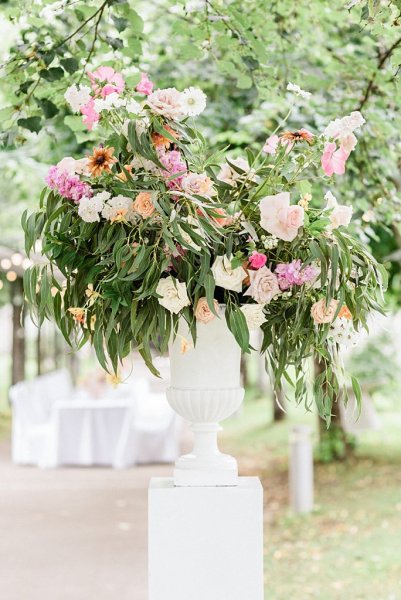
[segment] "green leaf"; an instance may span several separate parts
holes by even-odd
[[[37,101],[42,110],[44,114],[45,118],[53,118],[59,111],[58,107],[52,102],[50,100],[44,99],[37,99]]]
[[[41,130],[42,126],[42,122],[40,117],[38,116],[33,116],[31,117],[18,119],[17,123],[19,126],[24,128],[32,132],[37,133]]]
[[[40,77],[46,80],[46,81],[53,82],[58,80],[64,77],[65,72],[64,71],[61,67],[51,67],[53,68],[46,69],[42,69],[39,73]]]
[[[351,375],[351,380],[353,392],[354,393],[357,404],[358,410],[358,419],[360,415],[361,414],[362,402],[362,393],[361,388],[359,382],[356,377],[352,376]]]
[[[74,74],[79,68],[79,63],[75,58],[71,57],[69,58],[62,59],[61,58],[60,63],[65,70],[70,74]]]

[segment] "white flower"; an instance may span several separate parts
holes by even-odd
[[[57,166],[60,171],[64,171],[68,173],[70,175],[74,175],[76,172],[75,167],[76,169],[76,162],[74,158],[72,157],[64,157],[58,164],[57,162]]]
[[[159,169],[152,161],[139,156],[134,156],[130,164],[133,170],[142,170],[147,171],[152,173],[156,173],[160,170]],[[131,175],[133,175],[132,172]]]
[[[118,93],[113,92],[103,98],[98,98],[94,100],[94,106],[95,110],[99,113],[104,110],[109,111],[114,108],[118,108],[124,105],[125,101],[121,99]]]
[[[156,288],[156,292],[160,297],[158,300],[159,304],[171,312],[176,314],[180,312],[181,309],[190,304],[190,301],[188,297],[185,283],[180,282],[172,277],[170,275],[169,277],[160,279],[160,280]]]
[[[352,207],[345,205],[339,205],[336,198],[331,191],[327,191],[324,197],[327,203],[326,206],[326,210],[332,210],[329,216],[331,224],[331,229],[336,229],[341,226],[348,226],[351,220],[353,211]]]
[[[84,221],[89,223],[96,222],[100,221],[100,213],[103,208],[105,199],[111,195],[107,192],[103,192],[94,196],[91,198],[86,197],[82,197],[79,203],[78,214]]]
[[[60,171],[66,171],[70,175],[81,174],[87,176],[91,175],[88,166],[88,158],[86,157],[77,160],[72,157],[64,157],[57,165]]]
[[[250,331],[259,329],[260,327],[266,320],[264,313],[264,306],[260,304],[247,304],[240,307],[245,317],[247,324],[248,328]]]
[[[203,91],[198,88],[193,87],[189,87],[183,91],[181,97],[182,105],[182,109],[183,113],[187,116],[196,116],[200,114],[205,110],[207,98]]]
[[[337,317],[334,322],[330,325],[329,337],[332,341],[344,347],[356,346],[359,336],[358,332],[356,332],[353,326],[352,320],[342,317]]]
[[[240,266],[233,269],[231,265],[231,259],[225,255],[223,256],[217,256],[211,269],[215,280],[216,285],[228,290],[231,290],[235,292],[242,292],[242,282],[248,276],[244,269]]]
[[[303,90],[296,84],[289,82],[286,89],[291,92],[292,92],[301,97],[305,99],[310,97],[312,93]]]
[[[89,163],[88,157],[84,157],[75,161],[75,173],[80,175],[81,174],[85,176],[89,176],[92,174],[91,173],[88,166],[88,161]]]
[[[354,149],[357,139],[352,135],[354,131],[362,126],[366,122],[362,115],[359,111],[353,111],[350,115],[331,121],[323,132],[326,137],[340,140],[340,142],[344,147],[346,149],[351,146],[350,150]]]
[[[239,173],[227,163],[222,166],[218,175],[217,174],[217,179],[226,183],[232,186],[236,186],[238,181],[247,178],[248,180],[255,181],[257,178],[254,169],[250,169],[248,162],[240,157],[236,159],[230,159],[230,163],[237,167],[245,173]]]
[[[137,101],[133,100],[129,100],[126,104],[126,109],[129,113],[138,115],[141,114],[142,110],[142,106]]]
[[[149,95],[146,101],[153,113],[161,115],[168,119],[179,120],[183,117],[182,106],[182,93],[175,88],[168,88],[166,89],[156,90]]]
[[[87,86],[80,84],[78,88],[76,84],[74,84],[68,88],[64,95],[65,100],[70,104],[71,108],[74,112],[79,112],[80,108],[84,105],[88,103],[91,98],[91,89]]]
[[[122,195],[118,195],[110,199],[106,202],[102,211],[102,216],[112,222],[118,221],[127,220],[129,216],[129,212],[132,207],[133,202],[131,198]]]

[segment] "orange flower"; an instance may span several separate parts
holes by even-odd
[[[152,201],[152,192],[140,192],[137,196],[133,204],[133,210],[143,218],[147,218],[151,216],[154,212],[155,208]]]
[[[338,314],[339,319],[340,318],[344,318],[348,320],[352,320],[352,315],[350,311],[346,305],[343,305]]]
[[[231,225],[233,221],[233,217],[227,213],[224,208],[219,207],[213,208],[213,210],[214,215],[212,216],[211,214],[211,217],[218,225],[222,227]],[[220,215],[218,216],[213,216],[215,215]]]
[[[126,173],[123,171],[121,171],[121,172],[117,174],[117,178],[121,180],[122,182],[126,182],[128,178],[127,177]],[[124,165],[124,170],[130,173],[131,173],[133,168],[132,165],[126,164],[128,165]]]
[[[83,308],[75,307],[71,307],[67,309],[72,315],[75,321],[80,322],[78,323],[84,324],[86,319],[85,311]]]
[[[172,144],[171,140],[161,134],[154,132],[151,136],[153,144],[156,148],[163,149],[169,149],[171,142]],[[168,125],[164,125],[164,129],[175,139],[179,139],[179,134]]]
[[[115,216],[110,219],[110,220],[112,223],[117,222],[121,222],[125,220],[125,217],[128,211],[127,209],[121,209],[117,211],[116,212]]]
[[[100,146],[102,147],[94,148],[93,153],[88,159],[88,167],[90,171],[92,176],[96,177],[100,176],[104,172],[111,172],[111,167],[117,160],[114,156],[113,158],[114,147],[104,147]]]
[[[288,131],[281,135],[281,140],[292,144],[301,142],[306,141],[309,145],[313,140],[313,134],[305,129],[301,129],[293,132]]]

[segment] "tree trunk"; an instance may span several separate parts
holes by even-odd
[[[23,288],[22,279],[18,278],[15,282],[11,283],[10,287],[12,310],[12,366],[11,381],[12,385],[25,379],[25,331],[23,325],[24,314],[23,309],[24,300],[23,299]]]

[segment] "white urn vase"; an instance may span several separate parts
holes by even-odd
[[[166,393],[169,404],[177,413],[190,422],[194,437],[194,445],[191,453],[182,456],[175,462],[174,481],[175,486],[238,486],[238,469],[237,462],[233,457],[220,453],[217,442],[217,434],[220,429],[219,422],[236,412],[243,402],[244,391],[240,384],[240,366],[241,350],[227,326],[224,314],[208,323],[198,323],[195,347],[185,319],[180,319],[177,336],[170,346],[171,384]]]

